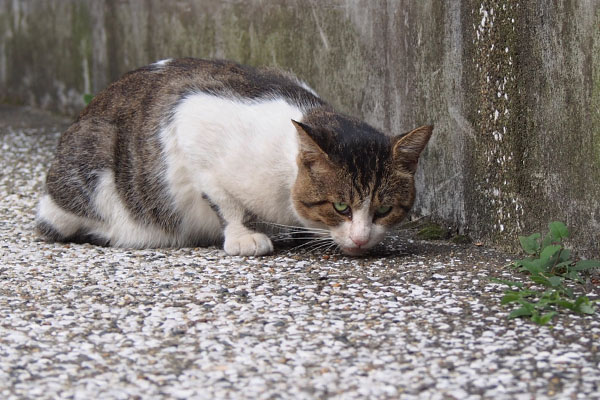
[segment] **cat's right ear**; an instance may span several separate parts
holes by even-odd
[[[432,134],[433,126],[422,126],[412,131],[393,139],[392,144],[392,152],[395,162],[404,167],[410,173],[414,174],[416,170],[418,161],[421,154],[428,142]]]
[[[327,154],[317,143],[318,135],[313,128],[306,124],[294,120],[290,120],[297,130],[300,148],[299,151],[299,159],[305,164],[311,164],[319,160],[328,160],[329,158]]]

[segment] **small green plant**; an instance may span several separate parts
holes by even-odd
[[[595,310],[595,303],[599,300],[590,300],[587,296],[583,295],[576,297],[571,287],[566,286],[565,282],[570,281],[576,284],[584,284],[584,278],[581,272],[600,267],[600,260],[583,260],[576,262],[571,259],[571,252],[563,246],[563,240],[569,237],[569,232],[564,223],[556,221],[549,224],[549,231],[543,239],[540,233],[535,233],[529,236],[520,236],[519,240],[523,251],[528,254],[527,258],[515,261],[511,265],[520,271],[529,273],[529,280],[528,284],[498,279],[492,280],[509,286],[501,300],[502,305],[517,303],[518,307],[509,314],[508,318],[525,317],[540,325],[548,324],[557,314],[560,307],[580,314],[593,314]]]
[[[84,104],[87,106],[92,100],[95,97],[91,94],[87,93],[83,95]]]
[[[441,240],[446,239],[450,236],[448,230],[437,224],[430,222],[423,226],[416,235],[417,238],[423,240]]]

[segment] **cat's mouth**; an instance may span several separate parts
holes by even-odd
[[[368,248],[354,247],[341,247],[342,252],[347,255],[354,256],[360,256],[365,254],[368,250]]]

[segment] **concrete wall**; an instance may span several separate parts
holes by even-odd
[[[83,107],[82,94],[97,92],[126,71],[162,58],[184,56],[228,58],[255,65],[273,65],[294,71],[340,110],[362,117],[375,126],[395,134],[425,123],[434,123],[437,129],[419,171],[420,193],[416,212],[433,216],[484,242],[514,246],[517,234],[543,228],[552,219],[562,219],[572,227],[574,244],[592,256],[600,253],[600,35],[599,2],[594,0],[526,0],[465,0],[459,1],[409,0],[185,0],[171,1],[147,0],[0,0],[0,99],[30,104],[72,115]]]

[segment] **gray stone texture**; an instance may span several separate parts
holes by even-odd
[[[515,246],[517,235],[544,228],[550,220],[561,219],[573,228],[572,244],[587,255],[599,255],[600,205],[600,58],[599,2],[591,0],[524,1],[506,0],[451,1],[347,0],[323,1],[289,0],[206,0],[202,1],[70,0],[0,0],[0,97],[6,102],[27,104],[73,115],[83,107],[83,93],[96,93],[126,71],[163,58],[184,56],[226,58],[254,65],[272,65],[294,71],[340,110],[360,117],[394,135],[429,122],[437,126],[419,171],[419,196],[415,211],[446,223],[480,241],[508,247]]]
[[[527,320],[506,318],[512,307],[499,304],[506,286],[489,281],[491,277],[523,281],[526,277],[505,266],[511,259],[485,247],[414,239],[409,229],[389,237],[367,257],[355,258],[309,250],[310,246],[277,242],[275,255],[264,257],[230,257],[218,248],[148,249],[141,250],[43,242],[34,235],[34,210],[52,154],[66,122],[30,108],[0,106],[0,341],[0,398],[4,400],[35,399],[194,399],[344,399],[460,400],[598,399],[600,391],[600,319],[595,315],[559,314],[550,327],[540,327]],[[598,299],[600,287],[590,283],[576,292]]]

